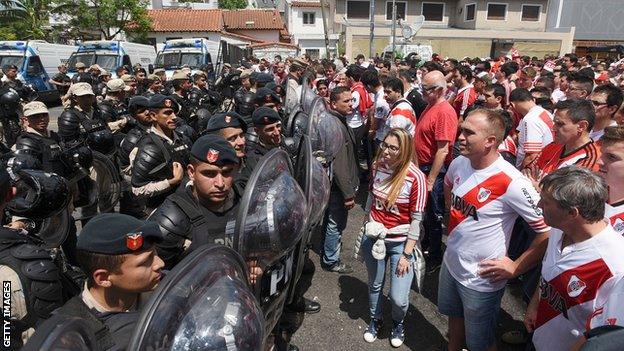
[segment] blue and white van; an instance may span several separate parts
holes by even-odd
[[[39,40],[31,41],[0,41],[0,67],[5,67],[9,65],[14,65],[18,67],[18,78],[25,84],[31,85],[37,89],[38,93],[39,99],[45,101],[56,101],[60,96],[59,92],[53,84],[49,83],[49,79],[55,75],[58,71],[58,66],[66,63],[71,53],[76,50],[76,46],[49,43]]]
[[[151,64],[153,64],[156,57],[155,47],[149,45],[119,41],[84,41],[71,56],[68,63],[68,74],[71,78],[77,71],[75,67],[76,63],[81,62],[85,64],[87,68],[94,64],[98,64],[102,68],[110,72],[112,77],[116,78],[115,71],[118,67],[126,65],[131,68],[138,62],[145,70]]]
[[[172,77],[174,71],[179,69],[186,65],[191,69],[194,74],[202,66],[211,62],[214,66],[215,70],[217,69],[217,58],[219,54],[219,42],[210,40],[203,38],[192,38],[190,39],[179,39],[167,40],[162,50],[158,54],[153,68],[161,68],[165,69],[168,78]]]

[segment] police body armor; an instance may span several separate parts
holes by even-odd
[[[121,168],[124,169],[130,166],[129,156],[132,151],[137,145],[141,139],[147,132],[148,127],[139,124],[126,133],[124,139],[120,143],[118,151],[118,161]]]
[[[7,145],[12,146],[20,132],[19,117],[18,111],[21,111],[20,102],[20,96],[18,91],[8,86],[2,86],[0,89],[0,121],[3,126],[3,135]]]
[[[133,187],[141,187],[151,182],[166,180],[173,177],[173,162],[178,162],[185,168],[189,161],[191,144],[190,140],[174,131],[178,135],[174,139],[174,145],[170,144],[159,136],[153,133],[147,133],[138,144],[139,151],[134,161],[132,178],[131,182]],[[150,197],[147,201],[147,206],[151,208],[157,207],[163,202],[167,195],[171,194],[176,189],[172,189],[166,193]]]
[[[66,142],[71,146],[84,142],[93,150],[106,155],[111,155],[116,151],[114,137],[112,133],[106,124],[99,116],[99,110],[93,110],[93,118],[89,118],[85,113],[74,108],[68,108],[59,116],[58,121],[59,135],[62,141]]]
[[[27,154],[33,156],[41,162],[43,171],[57,174],[69,179],[72,173],[70,164],[69,166],[64,159],[64,153],[58,141],[52,133],[50,137],[43,136],[35,133],[27,132],[23,132],[18,138],[15,144],[16,154]]]
[[[250,178],[241,201],[235,229],[234,246],[247,262],[255,262],[263,272],[252,287],[254,294],[260,302],[267,324],[267,333],[273,330],[282,312],[295,267],[294,253],[306,230],[309,214],[305,197],[300,187],[292,175],[291,164],[288,153],[277,148],[268,152],[257,165]]]
[[[158,223],[163,233],[163,241],[157,245],[159,255],[164,261],[167,267],[173,267],[180,261],[185,254],[185,241],[192,241],[189,251],[204,244],[218,244],[232,247],[235,222],[240,200],[240,195],[232,189],[232,207],[223,213],[215,213],[201,206],[193,194],[192,186],[187,185],[169,196],[157,210],[148,219]]]
[[[136,122],[129,112],[126,104],[122,102],[114,100],[105,99],[98,104],[101,119],[107,123],[113,122],[121,119],[122,118],[126,118],[127,122],[126,125],[118,132],[125,134],[136,125]]]
[[[192,115],[187,96],[180,96],[176,94],[171,94],[169,97],[176,101],[180,107],[180,109],[176,116],[187,122],[189,125],[193,126],[193,115]]]
[[[234,111],[241,115],[245,122],[248,126],[252,126],[253,122],[251,118],[252,114],[255,109],[255,99],[256,101],[255,93],[248,91],[242,87],[235,92],[233,97],[234,101]]]
[[[21,333],[34,326],[38,321],[48,318],[53,310],[60,307],[75,294],[79,291],[79,282],[73,282],[62,270],[52,257],[50,253],[37,238],[32,237],[4,228],[0,228],[0,264],[10,267],[19,277],[22,287],[26,304],[27,314],[20,320],[12,320],[11,327],[12,340],[18,343],[21,342]]]
[[[139,351],[156,350],[165,351],[188,350],[221,351],[243,350],[250,351],[261,351],[265,349],[266,327],[260,308],[249,287],[246,263],[233,249],[220,245],[207,245],[199,247],[185,258],[170,272],[163,279],[142,311],[128,350]]]

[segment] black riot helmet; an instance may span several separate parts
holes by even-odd
[[[62,177],[53,173],[48,173],[38,170],[27,170],[22,169],[15,173],[11,172],[17,191],[16,197],[9,202],[7,207],[12,214],[32,218],[46,218],[55,215],[66,207],[70,199],[68,182]]]
[[[212,244],[198,247],[174,267],[160,283],[143,309],[128,349],[136,351],[151,350],[217,350],[221,351],[238,350],[259,351],[264,350],[265,335],[265,324],[261,310],[248,285],[247,267],[240,255],[229,247]]]
[[[17,91],[11,88],[7,87],[5,88],[1,88],[0,91],[0,105],[8,107],[12,106],[16,106],[18,105],[20,101],[20,97]]]

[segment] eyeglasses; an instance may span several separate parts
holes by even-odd
[[[390,145],[385,142],[381,142],[380,144],[380,148],[383,150],[387,149],[392,152],[395,153],[399,152],[399,147],[394,145]]]
[[[440,88],[439,86],[434,86],[428,87],[423,85],[422,88],[424,92],[429,92],[434,90]]]
[[[607,102],[603,102],[592,100],[589,101],[596,107],[603,106],[603,105],[607,105]]]

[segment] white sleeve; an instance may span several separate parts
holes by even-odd
[[[532,116],[532,118],[526,119],[524,129],[525,137],[523,141],[523,147],[526,153],[531,153],[540,152],[545,145],[543,145],[544,136],[544,132],[541,123],[542,123],[537,116]]]
[[[621,303],[624,301],[624,280],[622,276],[618,276],[610,279],[620,279],[607,293],[603,288],[599,289],[596,299],[596,306],[594,311],[588,318],[587,322],[588,330],[598,327],[608,325],[613,325],[624,326],[624,304]]]
[[[513,180],[509,186],[505,195],[507,204],[521,217],[528,223],[535,232],[540,233],[544,233],[549,232],[551,228],[544,222],[542,210],[537,205],[540,199],[540,195],[535,189],[530,181],[524,175]]]

